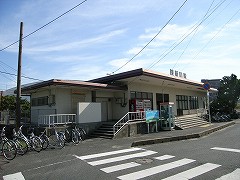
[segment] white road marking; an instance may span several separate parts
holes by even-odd
[[[142,152],[128,155],[120,156],[106,159],[100,160],[89,162],[87,163],[93,166],[104,164],[110,163],[112,162],[116,162],[129,159],[138,157],[142,157],[150,155],[157,153],[158,152],[152,151],[144,151],[146,152]]]
[[[82,160],[85,160],[99,157],[103,157],[105,156],[118,154],[123,153],[136,151],[141,150],[145,150],[141,148],[128,148],[130,149],[125,149],[121,150],[113,151],[101,153],[91,154],[92,155],[78,156],[76,155],[74,156]]]
[[[225,175],[215,180],[239,180],[240,178],[240,168],[237,168],[236,170],[231,173]]]
[[[161,165],[146,169],[139,171],[124,175],[117,177],[120,179],[127,180],[131,179],[132,180],[139,179],[153,175],[162,172],[178,167],[179,167],[193,162],[197,160],[194,160],[185,158],[183,159],[169,163]]]
[[[175,156],[169,155],[162,155],[164,156],[154,157],[154,159],[160,160],[164,160],[172,158],[176,157]]]
[[[134,162],[129,162],[131,163],[119,164],[121,165],[112,166],[100,169],[101,170],[107,173],[115,172],[118,171],[134,167],[142,165]]]
[[[25,180],[25,179],[21,172],[19,172],[17,173],[11,174],[3,176],[3,180]]]
[[[214,150],[227,151],[240,153],[240,149],[236,149],[226,148],[216,147],[214,147],[210,149]]]
[[[199,166],[185,171],[174,175],[164,179],[162,180],[185,180],[190,179],[205,173],[214,169],[220,166],[221,166],[221,165],[209,163],[207,163]]]

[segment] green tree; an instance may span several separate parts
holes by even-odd
[[[3,96],[1,102],[2,100],[0,110],[3,111],[3,110],[14,111],[16,110],[16,97],[12,95],[11,96],[7,95],[9,96]],[[21,99],[20,104],[21,102],[21,110],[24,111],[30,111],[30,102],[29,102],[25,99]]]
[[[16,110],[16,98],[15,96],[11,96],[7,95],[9,96],[3,96],[2,99],[1,110],[8,110],[12,111]]]
[[[211,112],[215,113],[217,111],[224,112],[222,113],[233,114],[234,112],[235,107],[236,109],[237,104],[240,94],[240,80],[238,80],[236,75],[232,74],[231,76],[224,76],[222,80],[220,82],[220,86],[218,90],[218,95],[217,99],[212,102],[211,105]]]

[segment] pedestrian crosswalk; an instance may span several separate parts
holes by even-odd
[[[142,179],[156,175],[157,179],[172,180],[184,180],[189,179],[203,175],[209,173],[210,171],[217,170],[222,165],[211,163],[207,163],[199,165],[194,159],[182,158],[183,159],[167,154],[159,155],[158,152],[145,149],[141,148],[129,148],[120,150],[112,151],[81,156],[73,155],[77,158],[89,164],[89,165],[99,167],[100,170],[106,173],[116,173],[116,179],[127,180]],[[235,169],[237,170],[218,178],[218,180],[229,180],[228,176],[234,177],[238,177],[232,180],[239,180],[239,173],[240,169]],[[156,162],[151,166],[142,166],[142,163],[135,160],[143,157],[147,157]],[[190,168],[186,170],[185,169],[181,172],[174,173],[174,171],[172,171],[168,177],[164,176],[163,177],[163,173],[171,170],[174,170],[181,167]]]

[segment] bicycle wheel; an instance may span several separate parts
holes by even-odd
[[[16,138],[18,139],[14,139],[16,140],[14,141],[16,145],[17,150],[17,154],[22,155],[24,155],[28,150],[28,145],[26,141],[22,138]]]
[[[49,138],[49,145],[53,147],[55,147],[57,144],[57,139],[56,135],[50,135]]]
[[[53,148],[57,148],[62,149],[64,147],[65,143],[64,136],[59,137],[59,135],[54,135],[56,134],[52,135],[49,137],[49,145]]]
[[[71,136],[68,129],[66,129],[65,132],[65,140],[68,144],[71,140]]]
[[[59,132],[57,138],[57,146],[61,148],[63,148],[65,145],[65,135],[63,133]]]
[[[40,152],[43,148],[41,139],[39,137],[35,136],[34,137],[33,136],[31,140],[32,142],[32,147],[36,152]]]
[[[8,140],[4,142],[3,141],[2,149],[2,153],[4,157],[8,160],[12,160],[16,157],[17,151],[17,149],[15,144],[12,140]]]
[[[77,134],[74,130],[72,133],[72,141],[74,144],[78,144],[79,143],[79,139]]]
[[[81,135],[81,139],[84,140],[86,139],[86,133],[84,129],[82,128],[79,129]]]
[[[49,145],[49,137],[48,139],[47,135],[43,134],[40,136],[40,138],[42,142],[42,144],[43,150],[47,149],[47,148]]]

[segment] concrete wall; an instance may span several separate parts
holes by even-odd
[[[77,108],[78,106],[77,113],[77,123],[86,123],[101,122],[101,103],[93,103],[83,102],[79,102]]]
[[[132,137],[136,136],[140,134],[146,134],[148,131],[147,124],[146,122],[142,122],[140,123],[131,123],[127,125],[124,127],[123,128],[114,138],[116,139],[126,137]]]

